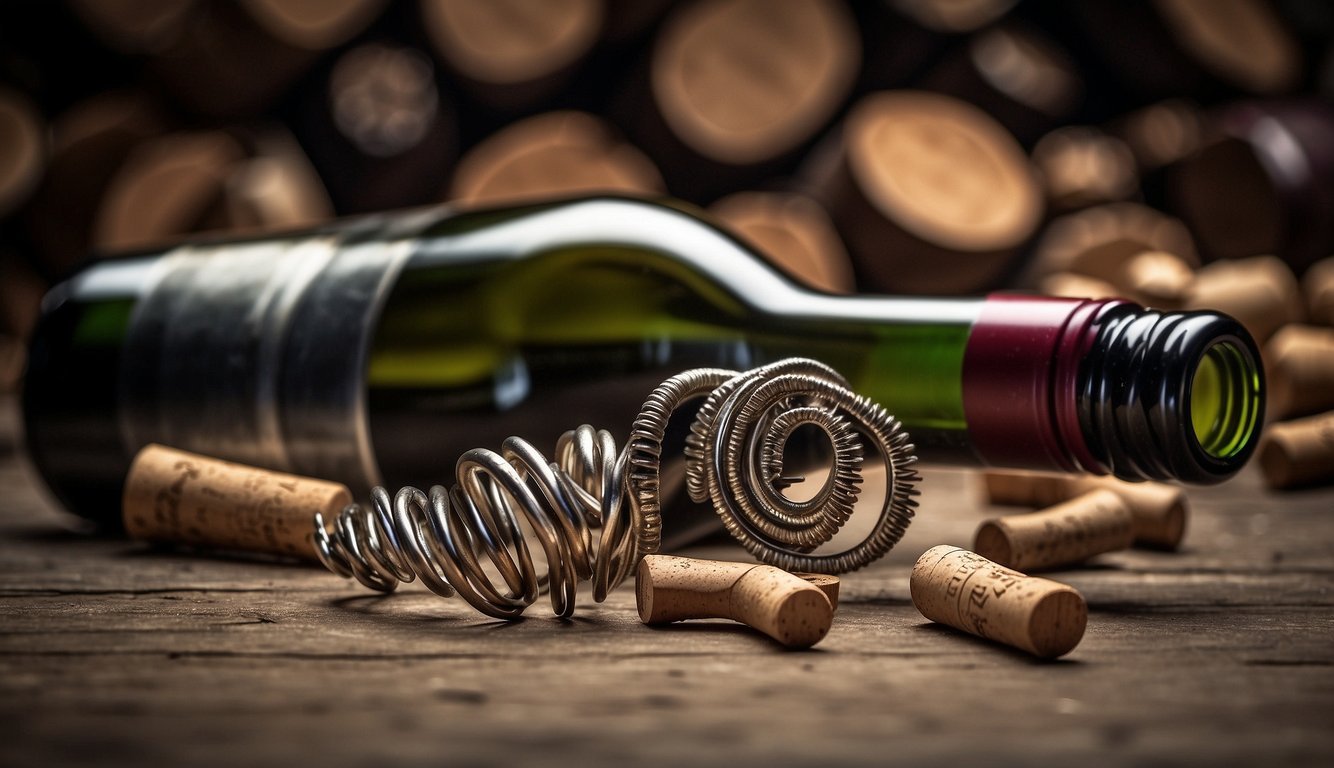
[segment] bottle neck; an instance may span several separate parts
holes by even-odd
[[[995,295],[987,300],[971,333],[964,358],[963,397],[970,442],[983,463],[1114,475],[1129,480],[1179,480],[1201,483],[1218,483],[1241,469],[1254,449],[1264,402],[1259,352],[1247,332],[1233,319],[1216,312],[1159,312],[1122,301]]]

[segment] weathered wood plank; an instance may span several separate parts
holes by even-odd
[[[908,600],[908,571],[919,553],[938,543],[969,544],[979,521],[1007,510],[982,505],[971,473],[930,471],[919,518],[887,560],[844,579],[842,603],[829,637],[810,652],[792,653],[737,625],[715,621],[651,629],[639,625],[628,585],[597,606],[583,594],[574,620],[554,620],[543,603],[514,625],[489,621],[458,600],[440,600],[414,585],[382,598],[315,568],[153,550],[131,542],[61,532],[65,520],[40,493],[20,459],[0,449],[0,765],[282,764],[371,765],[390,760],[426,764],[811,764],[919,765],[932,761],[1098,766],[1137,764],[1247,765],[1331,762],[1334,748],[1334,490],[1280,496],[1264,491],[1251,471],[1224,487],[1191,491],[1191,526],[1181,553],[1130,551],[1105,555],[1089,566],[1048,574],[1082,590],[1092,609],[1084,642],[1064,660],[1048,664],[924,621]],[[694,551],[705,556],[745,559],[736,546],[712,544]]]

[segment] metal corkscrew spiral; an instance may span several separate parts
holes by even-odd
[[[329,529],[321,515],[315,517],[315,546],[327,568],[384,593],[418,578],[437,595],[459,595],[479,611],[494,618],[514,619],[548,590],[557,616],[572,616],[578,582],[591,579],[594,599],[599,602],[634,570],[642,556],[658,552],[661,540],[660,463],[668,420],[686,401],[705,398],[692,424],[685,451],[687,489],[694,502],[711,502],[729,532],[759,560],[785,569],[840,573],[861,567],[885,554],[900,539],[916,508],[916,456],[901,425],[879,405],[853,392],[839,373],[815,360],[792,358],[743,373],[721,369],[695,369],[670,377],[650,394],[633,424],[629,441],[619,454],[610,433],[584,425],[561,436],[552,462],[520,437],[507,438],[499,452],[473,448],[458,459],[453,487],[402,488],[392,498],[382,486],[372,490],[370,505],[349,504]],[[797,429],[809,426],[822,431],[833,451],[832,467],[822,488],[809,499],[795,502],[782,492],[796,479],[783,475],[784,449]],[[862,482],[863,439],[878,452],[886,468],[886,491],[879,517],[859,543],[837,553],[820,553],[852,516]],[[540,574],[529,545],[530,538],[543,550],[546,571]]]

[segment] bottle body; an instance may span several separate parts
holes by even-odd
[[[1116,317],[1142,317],[1145,311],[1114,302],[977,299],[948,300],[826,296],[801,289],[732,239],[683,211],[638,200],[598,199],[460,215],[427,210],[367,218],[300,235],[247,242],[182,246],[166,254],[96,265],[53,293],[33,349],[24,401],[31,449],[40,471],[68,506],[83,513],[114,495],[134,449],[150,441],[367,487],[378,482],[428,484],[449,478],[458,452],[519,434],[541,445],[584,421],[616,432],[627,427],[646,394],[666,376],[697,365],[744,369],[795,354],[821,359],[903,420],[925,460],[1117,472],[1123,476],[1190,476],[1158,462],[1112,462],[1104,446],[1090,398],[1125,399],[1139,373],[1120,366],[1126,386],[1114,393],[1087,363]],[[1241,336],[1222,334],[1249,362],[1252,421],[1260,388],[1253,344]],[[1197,427],[1182,403],[1165,403],[1157,416],[1202,433],[1213,428],[1203,415]],[[1255,442],[1248,432],[1222,461],[1217,477],[1233,473]],[[1171,384],[1189,400],[1195,362],[1183,361]],[[1212,385],[1243,399],[1225,365]]]

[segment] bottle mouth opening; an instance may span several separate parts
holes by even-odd
[[[1187,407],[1194,439],[1204,453],[1218,461],[1235,458],[1251,445],[1260,417],[1262,384],[1259,366],[1243,345],[1231,340],[1219,340],[1209,345],[1198,358],[1187,395]]]

